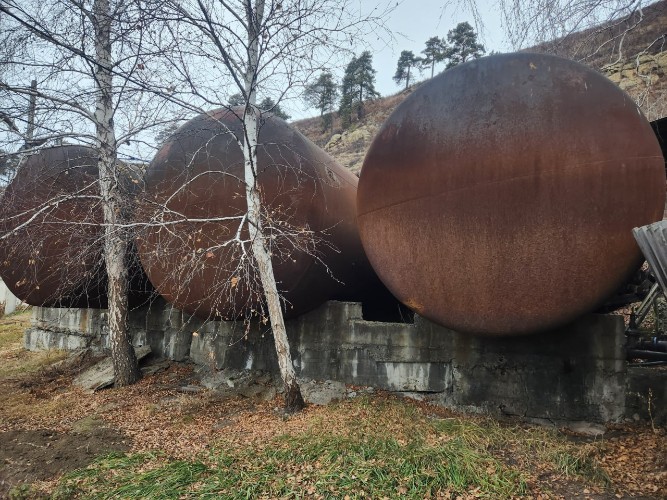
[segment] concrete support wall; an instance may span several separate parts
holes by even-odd
[[[619,316],[591,315],[557,331],[537,336],[496,339],[459,334],[416,316],[414,324],[384,323],[363,321],[360,303],[329,302],[315,311],[288,322],[288,330],[295,367],[301,377],[322,380],[333,380],[394,391],[422,393],[442,405],[465,410],[562,421],[583,420],[600,422],[617,420],[626,414],[627,369],[625,359],[623,322]],[[232,368],[278,371],[270,328],[256,324],[247,329],[241,324],[202,321],[188,316],[162,303],[155,303],[152,307],[132,312],[131,329],[136,344],[149,345],[160,355],[178,360],[188,357],[196,363],[213,369]],[[33,317],[33,327],[26,332],[26,347],[37,348],[41,346],[106,345],[105,311],[85,310],[63,310],[36,308]]]
[[[76,309],[33,307],[31,325],[24,334],[24,344],[27,349],[36,350],[53,348],[60,349],[75,349],[89,347],[102,350],[109,347],[107,310],[98,309]],[[150,345],[153,352],[160,356],[179,361],[185,360],[189,354],[192,333],[205,322],[189,316],[169,306],[163,300],[157,300],[149,306],[134,310],[130,313],[129,324],[134,346]]]
[[[363,321],[359,304],[330,302],[326,306],[289,322],[288,329],[295,366],[302,377],[324,380],[329,379],[394,391],[429,393],[428,397],[448,407],[495,414],[508,414],[537,419],[560,420],[613,421],[625,416],[626,371],[624,326],[621,316],[591,315],[557,331],[537,336],[495,339],[459,334],[416,316],[414,324],[383,323]],[[216,368],[227,367],[275,370],[277,366],[271,336],[257,329],[251,329],[246,339],[228,329],[214,328],[201,330],[193,339],[190,357],[199,364],[209,363]]]
[[[650,420],[657,425],[667,425],[667,371],[666,367],[649,367],[633,366],[628,369],[628,377],[626,403],[626,416],[646,420]]]

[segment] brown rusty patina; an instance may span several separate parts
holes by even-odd
[[[34,306],[107,308],[107,281],[103,258],[104,228],[98,178],[98,155],[94,149],[77,145],[66,145],[44,149],[27,157],[22,163],[15,177],[7,187],[0,201],[0,264],[0,274],[10,290],[21,300]],[[134,246],[130,245],[128,258],[129,270],[128,302],[131,307],[141,306],[152,296],[153,290],[139,265]],[[125,209],[130,211],[139,185],[139,176],[132,166],[119,163],[117,173],[121,188],[127,196]]]
[[[665,196],[665,172],[661,151],[651,127],[630,97],[598,73],[575,62],[547,55],[520,53],[483,58],[452,68],[418,88],[388,119],[371,146],[362,169],[358,193],[358,217],[362,241],[373,268],[396,297],[422,315],[453,330],[490,335],[524,334],[552,329],[597,308],[637,267],[642,258],[630,230],[661,219]]]
[[[39,306],[98,307],[106,305],[105,283],[100,238],[104,230],[100,224],[102,213],[99,207],[99,191],[97,181],[97,155],[94,150],[81,146],[70,145],[45,149],[25,159],[15,177],[7,187],[0,203],[0,234],[5,235],[0,241],[0,274],[8,287],[18,298],[29,304]]]
[[[240,107],[230,111],[222,109],[198,116],[182,126],[161,148],[146,173],[146,196],[136,217],[147,224],[137,238],[141,260],[153,284],[167,300],[186,312],[205,318],[235,319],[253,314],[262,296],[253,267],[250,245],[241,246],[233,241],[237,235],[242,241],[248,238],[244,215],[246,211],[243,156],[238,141],[241,132]],[[258,183],[264,208],[264,230],[269,236],[276,280],[283,297],[286,316],[292,317],[309,310],[329,299],[352,299],[360,297],[361,291],[374,275],[363,252],[355,220],[355,202],[358,179],[284,121],[265,113],[261,119],[258,150]],[[315,237],[314,244],[307,244],[310,233]],[[295,246],[294,241],[305,243],[307,248]]]

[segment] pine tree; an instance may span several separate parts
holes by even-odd
[[[245,99],[241,93],[235,93],[230,96],[228,100],[228,105],[233,107],[236,106],[240,106],[245,105]]]
[[[447,37],[451,47],[448,55],[449,61],[446,68],[449,68],[465,62],[471,59],[475,59],[481,57],[485,52],[484,46],[477,42],[477,35],[470,24],[466,22],[461,22],[455,28],[449,31]]]
[[[267,111],[284,120],[288,120],[290,117],[282,108],[269,97],[265,97],[258,105],[259,109],[263,111]]]
[[[430,67],[431,71],[431,79],[434,75],[434,70],[435,64],[441,62],[447,58],[449,54],[449,49],[445,40],[436,36],[429,38],[426,42],[426,46],[422,53],[425,56],[422,60],[422,67],[426,68]]]
[[[374,85],[376,72],[372,66],[372,54],[368,51],[364,51],[358,58],[354,57],[348,65],[346,69],[341,88],[341,100],[340,111],[344,126],[348,126],[351,122],[352,115],[356,114],[358,120],[364,117],[364,102],[381,96],[375,89]]]
[[[348,127],[351,123],[353,110],[356,94],[354,90],[354,68],[358,62],[355,56],[348,65],[341,85],[341,99],[339,111],[343,127]]]
[[[333,127],[333,118],[332,114],[338,93],[338,87],[333,79],[333,75],[329,71],[321,73],[318,79],[314,83],[307,85],[304,94],[304,98],[308,104],[319,110],[322,123],[323,132]]]
[[[290,117],[284,110],[269,97],[265,97],[258,105],[259,109],[263,111],[267,111],[284,120],[288,120]],[[246,100],[241,93],[234,93],[228,99],[228,105],[233,107],[236,106],[243,106],[246,104]]]
[[[416,57],[412,51],[404,51],[401,52],[397,65],[396,73],[393,78],[396,83],[399,84],[403,81],[405,81],[405,88],[407,89],[409,85],[411,77],[411,69],[417,67],[421,60],[421,58]]]

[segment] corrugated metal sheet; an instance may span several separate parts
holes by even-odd
[[[667,290],[667,219],[644,226],[633,229],[633,234],[639,246],[651,269],[655,275],[662,289],[664,294]]]

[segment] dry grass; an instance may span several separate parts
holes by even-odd
[[[30,311],[23,311],[22,313],[0,317],[0,352],[5,353],[22,346],[23,333],[25,328],[28,324],[30,319]]]
[[[8,361],[0,378],[0,431],[49,429],[68,433],[85,429],[81,421],[93,419],[120,432],[131,446],[130,453],[101,459],[86,469],[15,491],[17,495],[58,494],[64,497],[96,498],[115,496],[120,498],[235,497],[383,497],[506,498],[514,497],[573,498],[659,497],[667,488],[667,438],[663,429],[654,434],[649,425],[612,426],[606,438],[596,440],[574,438],[558,430],[467,415],[381,393],[322,407],[309,406],[299,414],[286,419],[280,410],[281,400],[263,402],[240,398],[225,399],[211,392],[183,394],[177,388],[192,383],[192,367],[175,363],[165,371],[145,379],[134,386],[87,395],[71,386],[72,373],[44,369],[45,365],[63,357],[62,353],[27,353],[20,346],[27,315],[20,322],[0,323],[0,359]]]
[[[19,377],[36,372],[41,368],[49,365],[66,357],[66,353],[62,351],[45,351],[37,353],[31,353],[23,348],[23,335],[25,330],[29,325],[31,311],[24,311],[20,313],[0,318],[0,378],[4,379]]]
[[[459,414],[381,393],[324,407],[311,407],[287,420],[275,407],[278,402],[260,403],[239,399],[220,402],[206,394],[172,399],[169,413],[151,408],[152,421],[142,419],[142,429],[123,427],[134,435],[134,453],[102,459],[86,470],[70,474],[58,484],[59,493],[97,499],[111,494],[121,497],[167,498],[224,497],[238,498],[319,497],[423,498],[428,497],[455,498],[570,498],[576,494],[596,498],[636,497],[657,498],[667,485],[664,467],[645,467],[639,472],[626,464],[624,473],[640,474],[642,482],[618,482],[618,446],[624,446],[633,458],[661,456],[658,447],[647,453],[646,443],[650,441],[664,448],[665,434],[653,435],[648,428],[625,428],[621,441],[573,439],[558,430]],[[123,410],[117,409],[116,423],[135,421]],[[170,490],[157,490],[155,484],[170,484]],[[196,413],[184,422],[183,416],[196,407]]]

